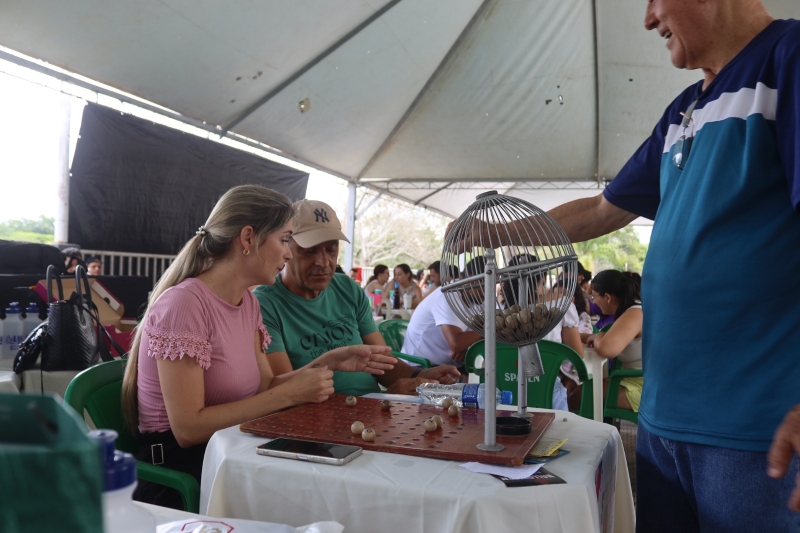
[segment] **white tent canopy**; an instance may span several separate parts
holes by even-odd
[[[260,141],[340,177],[457,217],[479,192],[492,188],[522,197],[547,210],[569,199],[596,195],[650,132],[664,108],[681,89],[700,78],[701,73],[675,70],[660,35],[643,29],[644,0],[272,0],[264,2],[197,0],[6,0],[0,18],[0,44],[158,104],[189,118]],[[800,17],[800,3],[795,0],[764,0],[775,17]]]

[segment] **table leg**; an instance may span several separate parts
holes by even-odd
[[[603,365],[606,360],[595,353],[593,349],[589,348],[584,348],[584,358],[588,372],[592,375],[593,381],[593,419],[599,421],[603,421]]]

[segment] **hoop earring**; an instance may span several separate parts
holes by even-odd
[[[244,249],[242,254],[246,256],[250,254],[250,250],[248,249]]]

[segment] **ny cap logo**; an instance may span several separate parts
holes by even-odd
[[[327,214],[326,210],[320,208],[316,209],[315,209],[314,213],[315,217],[315,222],[328,222],[330,221]]]

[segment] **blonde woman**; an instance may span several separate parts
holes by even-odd
[[[264,187],[247,185],[233,188],[221,197],[207,220],[189,240],[153,290],[147,310],[135,334],[123,384],[122,401],[127,424],[136,431],[140,445],[139,459],[190,473],[199,481],[206,444],[215,431],[303,403],[325,401],[333,391],[333,370],[366,372],[380,375],[396,361],[385,346],[351,346],[328,351],[308,365],[284,375],[274,376],[264,351],[271,340],[261,318],[259,304],[247,287],[272,283],[291,255],[287,245],[292,232],[293,207],[288,197]],[[136,490],[136,500],[180,508],[180,498],[173,490],[145,482]]]

